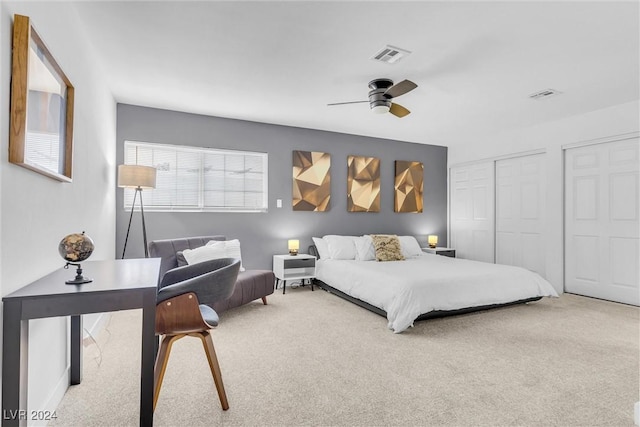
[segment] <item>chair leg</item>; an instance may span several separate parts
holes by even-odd
[[[198,336],[202,341],[207,357],[214,381],[220,400],[223,410],[229,410],[229,405],[226,394],[219,365],[210,332],[208,331],[204,331],[191,334],[193,336]]]
[[[261,298],[264,305],[267,305],[267,300],[266,296]]]
[[[154,390],[153,409],[155,410],[161,387],[165,372],[167,367],[169,355],[174,342],[186,335],[181,334],[179,335],[167,335],[163,336],[159,350],[156,358],[154,370]]]

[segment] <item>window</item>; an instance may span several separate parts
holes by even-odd
[[[124,148],[124,163],[151,166],[157,169],[156,189],[144,191],[144,209],[151,211],[190,211],[267,212],[267,173],[268,157],[267,153],[227,150],[125,141]],[[133,201],[134,189],[125,189],[124,198],[124,209],[130,209]]]

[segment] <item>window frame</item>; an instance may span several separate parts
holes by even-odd
[[[152,212],[205,212],[220,213],[224,212],[231,213],[261,213],[268,212],[268,152],[214,148],[149,142],[145,141],[125,140],[123,146],[123,163],[157,167],[157,164],[146,164],[147,162],[138,163],[136,153],[136,161],[127,163],[127,151],[131,146],[167,151],[195,153],[199,155],[198,183],[197,194],[197,206],[191,207],[187,206],[155,205],[145,202],[144,207],[145,211]],[[262,190],[254,192],[250,191],[241,191],[245,193],[252,193],[261,194],[262,202],[260,207],[244,207],[233,206],[227,207],[205,206],[205,156],[208,154],[246,156],[259,157],[262,162]],[[132,206],[128,201],[132,201],[135,189],[125,187],[123,197],[123,206],[126,211],[130,211]],[[140,210],[139,203],[136,203],[135,210]],[[232,192],[225,187],[222,192]],[[155,190],[150,188],[144,192],[150,192]],[[158,188],[159,182],[157,182],[156,189]]]

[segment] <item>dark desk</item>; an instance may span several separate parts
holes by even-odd
[[[82,314],[143,308],[142,334],[140,426],[153,426],[153,401],[155,338],[155,312],[157,287],[160,264],[160,258],[100,261],[87,261],[82,264],[85,277],[93,278],[93,282],[81,285],[68,285],[64,282],[75,277],[75,268],[60,269],[4,297],[3,327],[2,394],[2,426],[25,425],[30,416],[27,404],[29,319],[63,316],[71,316],[71,369],[70,384],[80,384],[82,368]]]

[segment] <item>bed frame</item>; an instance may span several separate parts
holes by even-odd
[[[520,304],[541,300],[543,297],[533,297],[531,298],[500,304],[485,305],[452,310],[437,310],[422,314],[415,319],[417,321],[469,313]],[[333,287],[318,279],[312,279],[314,284],[328,292],[336,295],[346,300],[377,314],[386,318],[388,314],[383,310],[357,298],[351,296]],[[315,245],[311,245],[308,250],[310,254],[320,258]]]

